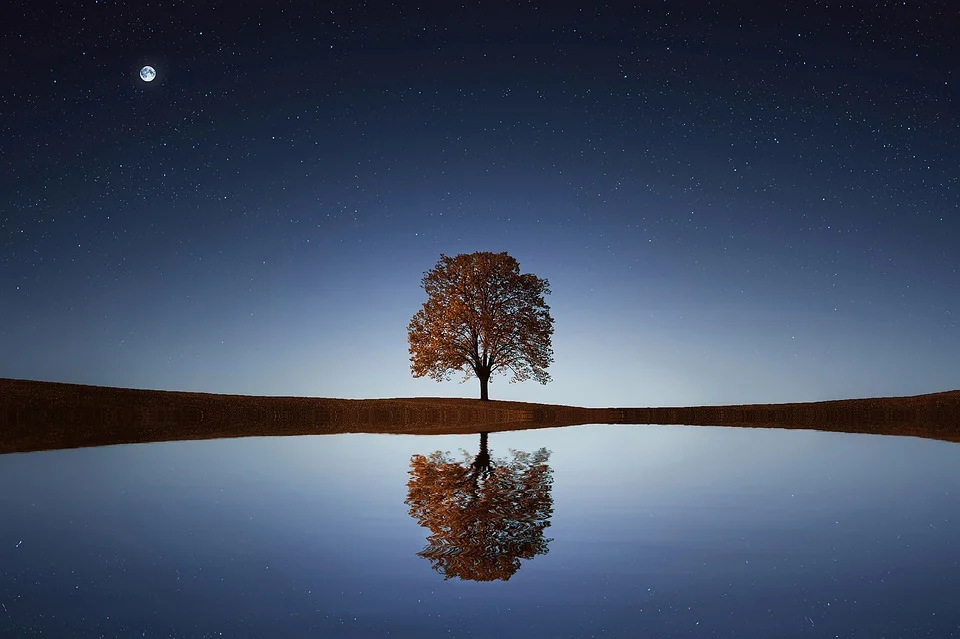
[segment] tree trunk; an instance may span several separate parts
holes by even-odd
[[[489,372],[485,373],[481,371],[478,375],[478,378],[480,382],[480,399],[485,401],[489,400],[488,393]]]
[[[474,470],[475,477],[487,474],[490,468],[491,461],[487,443],[488,433],[484,432],[480,433],[481,437],[480,450],[478,455],[476,456],[472,465]]]

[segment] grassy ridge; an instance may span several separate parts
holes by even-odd
[[[960,390],[914,396],[841,400],[818,402],[757,405],[714,406],[678,408],[646,408],[620,409],[621,423],[712,425],[743,427],[797,428],[841,432],[923,437],[960,442]]]
[[[662,408],[589,408],[473,399],[429,398],[354,400],[296,397],[264,397],[124,389],[43,382],[0,379],[0,453],[20,452],[102,445],[227,437],[359,433],[452,434],[501,431],[592,423],[645,424],[678,424],[797,428],[929,437],[960,442],[960,391],[903,398],[884,398],[796,404]]]

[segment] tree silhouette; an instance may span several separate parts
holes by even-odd
[[[488,385],[490,374],[512,372],[511,382],[533,379],[545,385],[551,379],[546,369],[553,360],[551,344],[553,321],[543,297],[550,293],[548,281],[531,274],[520,274],[518,262],[506,253],[475,252],[451,257],[442,254],[436,266],[424,274],[421,284],[429,297],[407,326],[412,374],[416,377],[428,376],[438,381],[448,380],[453,372],[462,371],[467,379],[476,375],[480,383],[480,399],[488,400]]]
[[[543,533],[552,514],[552,471],[547,464],[550,452],[543,448],[534,453],[511,450],[511,459],[492,459],[487,448],[487,433],[481,433],[480,453],[472,460],[465,450],[461,461],[455,461],[448,453],[437,451],[428,456],[412,455],[406,503],[417,522],[430,530],[426,546],[417,554],[429,560],[432,567],[448,579],[455,577],[474,581],[508,580],[520,567],[520,560],[547,553],[550,539],[545,539]]]

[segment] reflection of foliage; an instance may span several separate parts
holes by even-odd
[[[411,516],[431,531],[425,547],[418,555],[429,560],[433,568],[449,579],[453,577],[478,581],[507,580],[520,568],[520,560],[547,553],[549,540],[542,536],[552,514],[552,472],[547,463],[550,453],[545,448],[533,453],[511,450],[512,459],[491,459],[487,451],[485,432],[481,437],[481,452],[472,462],[465,450],[463,460],[456,461],[448,453],[437,451],[428,456],[416,455],[412,457],[407,501]]]

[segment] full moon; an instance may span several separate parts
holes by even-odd
[[[156,70],[151,66],[145,66],[141,68],[139,74],[141,79],[146,82],[150,82],[154,80],[156,76]]]

